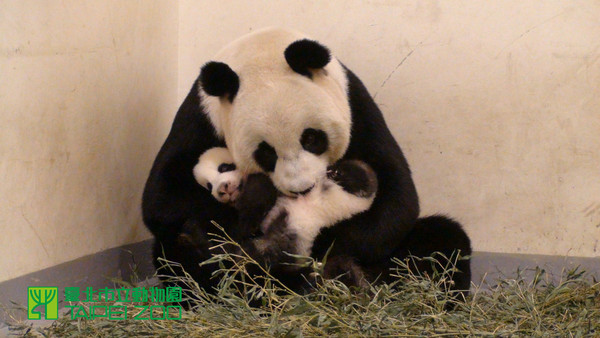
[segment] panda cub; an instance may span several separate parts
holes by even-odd
[[[241,176],[234,163],[231,155],[227,148],[217,147],[208,150],[202,155],[193,170],[194,176],[198,183],[209,191],[216,200],[222,203],[229,203],[233,204],[239,195],[241,180]]]
[[[332,226],[343,220],[369,209],[375,198],[378,183],[375,172],[365,162],[354,160],[344,160],[328,168],[327,174],[319,180],[312,189],[292,196],[283,195],[277,191],[269,177],[263,174],[251,174],[244,181],[240,172],[236,168],[231,155],[226,148],[215,147],[208,150],[200,156],[198,164],[194,168],[193,172],[197,182],[209,191],[220,202],[233,204],[239,211],[240,222],[239,226],[243,228],[252,228],[248,232],[257,234],[250,241],[250,246],[242,244],[252,257],[267,265],[275,265],[293,260],[289,254],[304,256],[310,256],[313,243],[321,229]]]

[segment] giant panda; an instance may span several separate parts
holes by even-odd
[[[145,187],[142,204],[144,222],[155,236],[154,257],[158,269],[162,266],[156,261],[159,256],[177,262],[203,287],[209,290],[217,282],[210,277],[217,264],[198,265],[212,254],[207,234],[213,231],[211,221],[215,221],[241,239],[251,236],[238,226],[239,216],[235,207],[217,201],[195,181],[192,172],[199,156],[212,147],[225,147],[229,149],[238,168],[244,175],[264,172],[283,195],[297,196],[309,193],[330,166],[341,160],[358,160],[367,163],[376,173],[378,184],[376,197],[369,209],[321,231],[313,243],[311,255],[319,260],[329,251],[328,262],[353,260],[367,271],[371,281],[390,281],[393,257],[403,259],[411,255],[426,256],[439,252],[449,257],[457,250],[463,255],[471,254],[470,240],[460,224],[444,216],[419,217],[419,202],[408,164],[400,148],[389,131],[381,112],[358,77],[334,57],[326,47],[301,33],[279,28],[268,28],[248,34],[227,45],[202,67],[200,74],[177,113],[170,132],[155,160]],[[470,281],[470,265],[468,260],[460,260],[457,267],[461,272],[453,274],[452,287],[458,290],[468,290]],[[162,273],[181,274],[181,269],[169,270]],[[423,270],[430,269],[426,264],[417,267]]]

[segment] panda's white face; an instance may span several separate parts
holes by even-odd
[[[333,100],[309,79],[297,76],[279,81],[278,86],[240,94],[236,99],[244,102],[244,105],[234,106],[232,113],[231,128],[232,132],[227,140],[234,157],[237,163],[244,163],[242,170],[249,172],[261,171],[269,174],[275,186],[283,193],[290,195],[307,192],[324,176],[328,165],[336,161],[343,153],[340,149],[340,145],[344,145],[350,133],[347,127],[350,123],[340,118],[340,109]]]
[[[341,65],[334,57],[324,68],[311,70],[311,76],[303,76],[292,70],[284,57],[284,51],[291,43],[305,37],[296,33],[277,29],[267,29],[247,36],[231,44],[217,55],[216,60],[226,64],[239,76],[239,88],[232,102],[223,97],[210,96],[201,90],[203,105],[219,135],[223,136],[240,171],[244,174],[263,172],[269,174],[276,187],[284,194],[291,195],[308,192],[325,174],[327,166],[341,158],[347,149],[350,140],[351,116],[346,90],[348,81]]]
[[[239,195],[242,177],[239,171],[237,170],[230,152],[225,148],[214,147],[208,150],[201,155],[197,164],[193,170],[194,176],[199,184],[208,190],[215,199],[222,203],[233,203]]]

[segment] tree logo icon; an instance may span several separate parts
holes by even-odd
[[[58,319],[58,287],[28,287],[28,320],[40,320],[43,312],[45,313],[45,319],[50,320]]]

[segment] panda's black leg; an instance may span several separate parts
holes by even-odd
[[[449,283],[443,286],[452,292],[457,300],[465,299],[469,292],[471,277],[470,260],[463,258],[471,255],[472,251],[469,238],[458,222],[444,216],[437,215],[418,219],[415,226],[398,247],[393,256],[402,260],[406,259],[411,269],[417,274],[434,276],[436,271],[440,272],[446,267],[456,269],[447,276]],[[435,263],[428,260],[419,260],[424,257],[434,257],[439,262]],[[383,279],[388,281],[392,278],[387,274],[383,274]],[[396,265],[392,264],[392,268]]]

